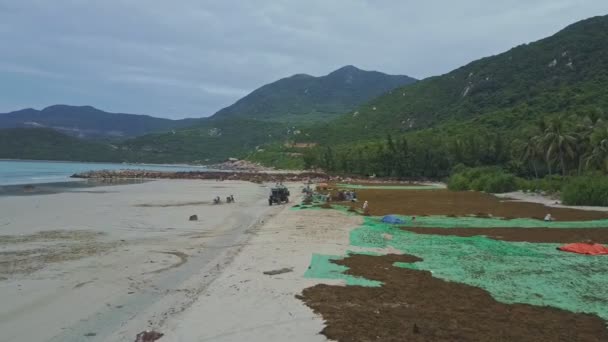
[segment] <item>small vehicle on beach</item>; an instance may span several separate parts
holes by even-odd
[[[288,203],[289,201],[289,197],[290,193],[286,186],[281,185],[277,185],[271,189],[271,192],[268,201],[270,207],[273,203],[277,204]]]

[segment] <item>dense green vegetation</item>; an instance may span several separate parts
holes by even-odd
[[[303,158],[302,149],[292,148],[277,144],[269,145],[248,155],[245,159],[265,165],[271,165],[277,168],[282,169],[303,170],[305,166]]]
[[[242,118],[297,124],[331,120],[386,92],[398,87],[411,84],[417,80],[407,76],[389,75],[373,71],[364,71],[352,66],[345,66],[325,76],[318,77],[302,74],[294,75],[260,87],[234,104],[221,110],[214,115],[213,119]]]
[[[124,161],[124,156],[112,145],[94,142],[90,142],[65,135],[50,129],[31,129],[18,128],[10,129],[0,130],[0,158],[9,159],[28,159],[51,160],[72,160],[92,162],[115,161]]]
[[[126,141],[120,145],[121,150],[128,153],[134,161],[161,163],[185,163],[189,162],[206,163],[222,161],[229,157],[243,158],[263,145],[278,141],[286,140],[293,132],[286,124],[266,122],[254,120],[236,118],[223,120],[205,121],[196,126],[174,131],[169,133],[147,135]]]
[[[571,205],[581,205],[604,206],[608,206],[608,178],[604,176],[588,176],[584,177],[576,177],[570,180],[563,188],[561,197],[564,204]]]
[[[501,136],[495,133],[473,130],[455,134],[447,134],[441,129],[430,129],[394,139],[390,134],[384,141],[375,141],[335,146],[321,146],[308,151],[304,156],[307,167],[320,167],[333,172],[353,174],[375,175],[382,177],[415,178],[427,178],[440,179],[449,176],[452,168],[460,163],[466,166],[500,165],[505,164],[509,161],[509,149],[508,142]]]
[[[310,134],[315,141],[333,144],[348,143],[353,140],[384,139],[387,133],[397,135],[439,125],[453,124],[453,128],[464,122],[469,127],[500,133],[522,133],[538,119],[546,116],[595,115],[604,116],[608,107],[608,16],[588,19],[570,26],[551,37],[529,44],[522,45],[498,55],[478,60],[444,75],[426,79],[409,86],[391,91],[327,125],[319,125],[310,130]]]
[[[458,164],[468,167],[499,166],[509,172],[525,178],[540,178],[557,174],[564,176],[579,175],[591,171],[608,172],[608,122],[598,118],[572,116],[568,118],[556,117],[537,121],[534,126],[525,131],[531,135],[522,138],[512,139],[515,134],[501,134],[473,126],[466,128],[462,126],[448,126],[420,131],[394,138],[388,134],[387,140],[336,146],[321,146],[307,152],[304,159],[308,166],[318,166],[334,172],[366,174],[375,174],[379,176],[407,178],[446,178]]]
[[[549,38],[513,49],[503,54],[479,60],[445,75],[424,80],[410,86],[387,93],[352,113],[324,126],[317,126],[299,138],[310,136],[321,145],[305,154],[304,161],[308,167],[321,167],[334,172],[365,174],[404,178],[450,178],[451,188],[481,190],[493,192],[511,191],[517,188],[556,192],[569,183],[569,178],[595,172],[608,173],[608,21],[608,17],[596,17],[573,25]],[[474,169],[461,173],[463,167]]]
[[[486,167],[484,168],[473,168],[469,169],[465,168],[455,168],[454,172],[448,180],[448,188],[452,190],[462,191],[463,190],[471,190],[482,191],[490,193],[503,193],[517,190],[517,181],[515,176],[505,172],[501,169],[496,167]]]
[[[448,188],[457,191],[475,190],[496,193],[501,193],[513,191],[519,189],[526,191],[549,193],[560,195],[563,204],[570,205],[608,206],[608,177],[600,173],[592,172],[583,176],[547,176],[541,179],[524,179],[508,173],[498,167],[484,167],[476,168],[456,167],[447,182]]]

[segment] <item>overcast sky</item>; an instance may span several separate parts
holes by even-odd
[[[422,78],[447,72],[478,58],[502,52],[516,45],[546,37],[572,23],[592,16],[608,14],[608,0],[382,0],[241,0],[206,1],[202,0],[0,0],[0,113],[33,106],[38,109],[54,104],[91,105],[107,111],[147,114],[175,118],[208,116],[262,85],[295,73],[305,73],[320,76],[349,63],[363,69]]]

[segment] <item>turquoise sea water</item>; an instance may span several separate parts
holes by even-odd
[[[0,185],[32,184],[41,183],[50,183],[72,181],[77,180],[69,178],[72,174],[92,170],[98,170],[143,169],[153,171],[205,171],[206,167],[188,166],[156,165],[126,164],[99,163],[60,162],[46,161],[24,161],[0,160]]]

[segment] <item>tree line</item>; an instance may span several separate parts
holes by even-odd
[[[318,147],[305,153],[303,162],[307,168],[319,167],[331,172],[347,174],[372,175],[383,177],[408,178],[427,178],[440,179],[449,176],[452,169],[458,165],[467,167],[500,166],[506,171],[525,178],[538,178],[550,175],[575,176],[591,171],[608,172],[608,124],[601,118],[589,116],[577,117],[554,116],[540,119],[518,132],[505,133],[474,126],[460,126],[458,130],[433,129],[397,137],[388,134],[384,140],[347,145]]]

